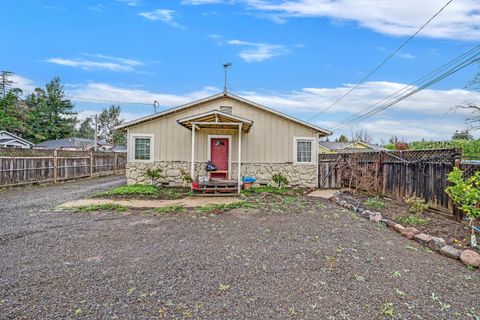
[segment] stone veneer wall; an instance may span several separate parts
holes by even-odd
[[[272,183],[272,176],[277,173],[280,173],[287,177],[290,186],[297,187],[317,187],[317,165],[295,165],[291,163],[242,163],[242,175],[256,177],[258,184],[267,184]],[[186,184],[182,179],[183,174],[190,174],[190,162],[178,161],[165,162],[160,162],[143,163],[133,162],[127,163],[126,174],[128,184],[143,183],[148,183],[149,179],[145,177],[144,171],[148,168],[160,168],[165,178],[159,182],[173,186],[181,186]],[[195,163],[196,176],[206,176],[205,166],[205,162]],[[232,162],[232,179],[236,179],[237,175],[237,164]]]

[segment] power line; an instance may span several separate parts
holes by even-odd
[[[387,100],[387,102],[376,108],[367,112],[361,114],[348,120],[344,121],[332,130],[337,130],[345,127],[351,123],[374,115],[396,104],[417,93],[449,76],[470,65],[480,60],[480,44],[470,51],[474,50],[474,54],[466,59],[464,59],[448,70],[429,81],[418,87],[414,87],[413,85],[408,85],[396,92],[404,91],[410,87],[413,89],[406,93],[395,98],[388,98],[395,95],[394,93],[388,97],[381,100],[382,101]],[[366,110],[380,103],[378,101],[377,103],[365,109]],[[457,58],[452,61],[459,60]],[[446,65],[452,64],[451,62]],[[441,69],[445,69],[442,66]],[[434,74],[439,72],[433,72]],[[422,78],[427,77],[428,75]],[[464,56],[465,54],[461,55]]]
[[[348,122],[352,119],[366,111],[376,106],[385,101],[389,101],[397,95],[410,89],[421,85],[423,82],[444,70],[445,70],[450,66],[464,58],[471,56],[475,56],[480,51],[480,45],[478,45],[473,48],[467,51],[461,55],[453,59],[415,81],[405,86],[379,101],[356,113],[348,117],[339,124]]]
[[[425,23],[413,34],[385,59],[371,71],[339,98],[326,108],[322,110],[309,119],[309,122],[315,118],[324,112],[325,112],[332,108],[336,105],[348,95],[357,88],[364,82],[384,65],[400,51],[404,47],[420,32],[434,19],[454,0],[450,0],[438,11]]]
[[[99,102],[107,103],[122,104],[130,104],[141,105],[152,106],[153,102],[151,103],[144,102],[124,101],[119,101],[104,99],[93,98],[87,97],[76,96],[65,93],[65,97],[74,100],[88,101]],[[24,92],[31,93],[35,93],[34,91],[21,89]]]

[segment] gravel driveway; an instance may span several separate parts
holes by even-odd
[[[52,210],[54,206],[123,183],[121,179],[113,177],[32,188],[7,190],[0,193],[0,319],[7,319],[237,319],[387,319],[390,314],[399,319],[474,319],[474,313],[480,314],[480,272],[468,270],[460,263],[430,252],[390,230],[358,218],[351,213],[321,199],[303,198],[297,209],[273,213],[260,209],[238,209],[219,215],[200,215],[192,213],[156,215],[152,213],[70,212]]]

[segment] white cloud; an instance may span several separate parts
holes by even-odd
[[[221,0],[183,0],[181,3],[185,5],[197,5],[214,4],[224,2]]]
[[[140,0],[117,0],[117,1],[128,5],[129,6],[136,7],[140,5]]]
[[[36,87],[35,83],[31,80],[13,73],[9,78],[13,83],[12,82],[12,87],[17,88],[19,88],[26,91],[33,91]]]
[[[467,128],[464,119],[465,111],[452,112],[451,107],[468,102],[479,103],[480,97],[477,92],[461,89],[426,89],[373,117],[354,123],[350,126],[335,132],[335,136],[343,133],[349,134],[350,130],[365,129],[379,142],[381,138],[387,139],[394,135],[410,140],[429,139],[448,139],[455,130]],[[123,87],[105,83],[81,83],[65,85],[67,96],[75,102],[77,110],[92,110],[92,104],[106,104],[99,102],[81,100],[73,97],[125,102],[121,106],[128,106],[127,110],[131,113],[123,117],[127,120],[135,119],[152,112],[153,101],[157,100],[162,108],[177,106],[218,93],[222,90],[216,87],[206,87],[200,90],[181,94],[174,94],[129,87]],[[236,93],[245,98],[308,121],[313,115],[326,108],[350,88],[353,84],[348,84],[335,88],[306,88],[294,91],[270,92],[244,91]],[[405,84],[383,81],[364,83],[355,90],[351,94],[335,107],[317,117],[313,122],[326,128],[331,128],[336,126],[346,118],[400,89]],[[17,87],[32,91],[35,86],[33,81],[15,74],[12,79]],[[134,109],[127,103],[139,103],[148,104],[144,106],[136,105]]]
[[[335,0],[244,0],[250,7],[265,12],[269,15],[276,16],[278,20],[283,22],[288,17],[325,17],[342,21],[352,21],[363,27],[385,34],[400,36],[411,35],[441,8],[445,1],[431,0],[405,0],[401,1],[381,0]],[[480,2],[475,0],[457,0],[452,3],[423,30],[419,35],[434,38],[473,40],[480,40]]]
[[[92,55],[88,54],[83,54],[89,57],[89,59],[81,58],[77,59],[55,58],[51,58],[44,60],[47,62],[56,64],[66,66],[77,68],[88,71],[99,70],[106,70],[118,72],[128,72],[135,71],[135,67],[143,65],[143,63],[137,60],[110,56],[99,54]],[[91,59],[96,57],[96,60]]]
[[[239,55],[244,61],[248,62],[258,62],[262,61],[278,56],[287,54],[288,52],[287,48],[283,45],[262,43],[256,43],[238,40],[231,40],[226,43],[232,45],[246,47],[247,48],[240,51]]]
[[[162,9],[158,9],[149,12],[145,12],[139,13],[139,15],[149,20],[157,21],[158,20],[177,28],[184,29],[185,27],[174,20],[175,11],[174,10]]]

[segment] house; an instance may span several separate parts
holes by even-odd
[[[96,142],[92,139],[72,137],[68,138],[54,140],[50,140],[37,144],[32,148],[36,149],[64,150],[69,151],[86,151],[93,150]],[[106,152],[113,151],[112,149],[116,147],[114,144],[101,141],[97,141],[97,151],[102,151]]]
[[[317,151],[317,138],[331,135],[329,131],[227,92],[223,92],[203,99],[119,125],[116,129],[126,131],[128,160],[126,173],[129,184],[145,182],[144,170],[154,167],[162,169],[165,181],[173,186],[182,184],[184,177],[188,175],[193,179],[203,181],[210,179],[230,181],[234,180],[239,192],[242,176],[254,176],[260,184],[272,183],[272,175],[280,173],[288,178],[290,185],[305,187],[316,187],[318,178]],[[212,161],[218,169],[209,175],[205,169],[207,161]]]
[[[15,148],[30,149],[33,145],[34,144],[18,136],[6,131],[0,131],[0,147],[3,148]]]
[[[364,142],[363,141],[347,142],[346,143],[342,142],[318,141],[318,153],[347,153],[358,152],[379,151],[381,150],[386,151],[388,150],[380,146]]]

